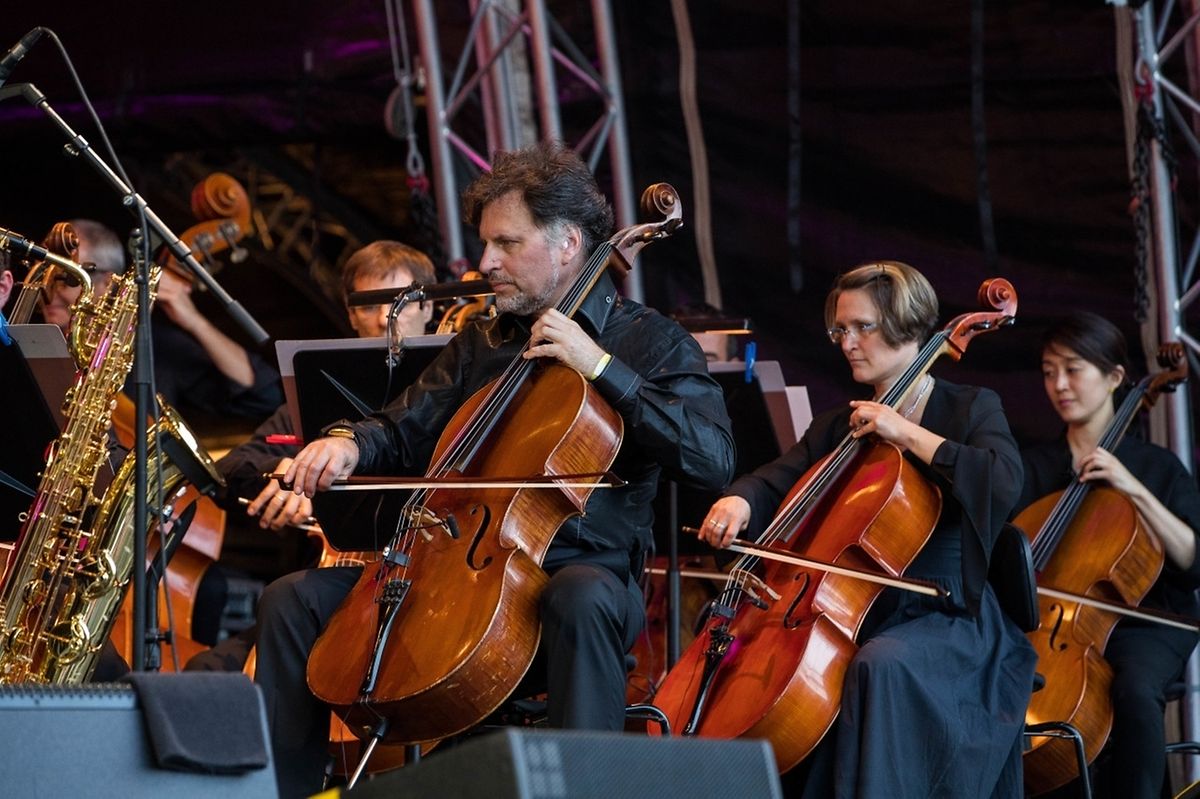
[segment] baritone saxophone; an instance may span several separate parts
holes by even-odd
[[[137,285],[131,275],[115,276],[107,295],[93,300],[85,271],[77,276],[85,286],[72,314],[70,345],[79,370],[64,399],[64,432],[51,444],[39,486],[0,586],[0,685],[21,682],[66,684],[79,683],[91,676],[99,651],[110,632],[133,569],[134,502],[134,454],[129,452],[102,498],[94,490],[99,471],[108,459],[111,416],[133,361],[133,334],[137,311]],[[178,414],[162,403],[162,415],[150,429],[149,459],[163,456],[161,495],[168,496],[186,479],[207,493],[223,482],[212,461]],[[148,468],[150,498],[159,491],[158,469]],[[152,266],[150,277],[151,298],[156,288],[160,269]]]

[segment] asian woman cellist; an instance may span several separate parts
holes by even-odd
[[[1042,338],[1041,363],[1045,393],[1066,427],[1055,441],[1023,451],[1025,478],[1020,508],[1078,480],[1109,486],[1130,500],[1144,529],[1161,544],[1163,569],[1140,606],[1197,618],[1200,614],[1195,591],[1200,585],[1200,564],[1196,558],[1197,532],[1200,528],[1200,496],[1194,479],[1171,452],[1127,434],[1112,453],[1097,445],[1111,421],[1127,376],[1125,339],[1117,326],[1093,313],[1077,312],[1053,326]],[[1096,795],[1136,799],[1156,799],[1162,795],[1166,765],[1164,721],[1165,688],[1179,676],[1198,639],[1194,632],[1127,618],[1114,627],[1102,654],[1114,673],[1111,689],[1113,724],[1108,747],[1097,759]]]
[[[991,390],[959,385],[926,374],[897,409],[878,401],[915,360],[937,317],[938,305],[932,286],[916,269],[896,261],[864,264],[838,277],[827,299],[825,316],[830,340],[842,350],[855,381],[872,387],[874,399],[853,401],[816,417],[800,442],[777,460],[740,479],[709,509],[699,536],[718,548],[730,545],[739,532],[762,529],[807,469],[835,448],[847,432],[896,444],[924,478],[942,491],[942,509],[932,533],[904,575],[932,581],[949,591],[949,598],[933,598],[887,588],[875,602],[856,640],[859,647],[845,672],[838,720],[795,772],[806,797],[1018,797],[1022,794],[1021,747],[1024,713],[1031,690],[1035,660],[1033,648],[999,606],[985,575],[992,545],[1016,499],[1021,476],[1019,456],[998,398]]]

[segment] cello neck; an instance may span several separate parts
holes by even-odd
[[[1040,530],[1032,546],[1032,556],[1035,569],[1039,571],[1045,570],[1080,507],[1090,492],[1093,483],[1074,480],[1064,491]],[[1145,377],[1126,396],[1101,434],[1097,446],[1114,454],[1136,416],[1145,404],[1154,378]]]
[[[1128,394],[1117,409],[1096,444],[1113,454],[1142,407],[1151,407],[1162,392],[1171,392],[1187,377],[1188,364],[1183,347],[1179,342],[1166,342],[1159,346],[1157,360],[1162,370],[1141,380]],[[1034,564],[1039,571],[1045,568],[1081,504],[1090,490],[1090,484],[1075,480],[1063,494],[1040,529],[1032,548]]]

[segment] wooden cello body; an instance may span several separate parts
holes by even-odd
[[[1075,481],[1068,489],[1045,496],[1022,511],[1014,521],[1029,537],[1039,586],[1132,607],[1139,605],[1161,573],[1165,556],[1160,542],[1144,529],[1133,502],[1115,489]],[[1113,672],[1102,653],[1120,616],[1099,608],[1043,595],[1039,597],[1040,627],[1028,635],[1038,655],[1038,671],[1045,679],[1044,687],[1033,694],[1025,719],[1030,724],[1064,720],[1077,728],[1083,737],[1087,762],[1092,762],[1107,741],[1113,722],[1111,691]],[[1180,344],[1167,344],[1160,350],[1159,361],[1167,370],[1141,381],[1122,402],[1100,439],[1100,446],[1113,453],[1139,410],[1155,401],[1159,392],[1171,389],[1186,376],[1186,364]],[[1024,755],[1025,782],[1031,794],[1041,794],[1065,784],[1077,776],[1078,767],[1072,742],[1057,738],[1036,738]]]
[[[548,487],[502,486],[454,490],[448,486],[414,493],[381,562],[366,567],[361,578],[326,626],[308,660],[308,684],[314,695],[334,707],[355,733],[388,742],[417,743],[443,738],[478,724],[509,696],[530,666],[540,638],[539,600],[548,577],[540,567],[556,531],[570,517],[582,512],[589,496],[620,450],[623,421],[578,372],[560,365],[538,366],[518,354],[502,374],[457,410],[438,441],[427,477],[434,480],[459,477],[539,476],[549,482],[557,475],[585,476]],[[670,234],[681,222],[677,196],[671,187],[658,183],[643,194],[643,204],[664,214],[665,221],[626,228],[594,251],[555,308],[571,317],[610,263],[624,269],[644,243]]]
[[[1045,686],[1033,694],[1026,715],[1027,724],[1064,720],[1077,728],[1083,737],[1088,762],[1093,761],[1109,737],[1114,719],[1110,695],[1113,673],[1102,652],[1119,618],[1104,610],[1049,597],[1040,596],[1040,628],[1028,635],[1038,654],[1038,670],[1045,679]],[[1038,584],[1130,605],[1137,605],[1155,582],[1164,563],[1161,545],[1143,529],[1135,508],[1125,496],[1110,488],[1093,489],[1083,503],[1058,547],[1061,554],[1051,559],[1045,569],[1038,569]],[[1078,766],[1072,741],[1056,738],[1037,738],[1024,755],[1025,782],[1034,795],[1064,785],[1077,775]],[[1037,536],[1064,493],[1060,491],[1043,498],[1024,510],[1014,521],[1024,531],[1034,530],[1030,544],[1037,544]]]
[[[670,717],[673,730],[715,738],[753,737],[770,739],[780,771],[791,769],[816,746],[837,717],[845,671],[858,648],[854,641],[865,615],[883,588],[872,583],[781,563],[770,563],[760,577],[766,588],[753,588],[762,598],[771,597],[765,610],[748,604],[729,622],[727,631],[716,631],[722,620],[711,621],[708,632],[686,649],[653,700]],[[940,495],[890,443],[863,447],[849,463],[844,476],[822,495],[782,549],[816,560],[900,576],[930,536],[940,514]],[[733,637],[704,701],[708,709],[697,718],[693,714],[699,692],[703,690],[713,639],[727,634]],[[828,468],[828,458],[813,466],[791,491],[785,505],[811,489]],[[829,534],[831,530],[855,530],[853,537]]]
[[[780,771],[787,771],[807,756],[832,726],[840,708],[844,675],[857,650],[855,639],[881,588],[876,584],[815,568],[786,565],[749,556],[739,560],[706,628],[671,670],[655,699],[677,732],[717,737],[762,737],[771,741]],[[893,576],[901,575],[917,556],[937,524],[941,509],[940,495],[894,445],[846,436],[829,455],[809,468],[789,493],[756,544],[817,562]],[[940,354],[959,356],[972,336],[1007,324],[1016,312],[1016,296],[1008,282],[994,279],[981,287],[980,301],[999,312],[963,315],[934,335],[879,402],[897,408],[912,393]]]
[[[459,537],[437,524],[415,539],[405,579],[415,587],[407,592],[376,673],[380,675],[369,706],[358,702],[379,627],[379,583],[386,578],[386,561],[367,565],[357,587],[337,611],[310,655],[308,679],[315,696],[333,706],[352,729],[373,725],[380,713],[395,719],[385,740],[408,743],[434,740],[463,730],[481,721],[511,694],[532,660],[540,635],[536,602],[548,577],[539,567],[556,529],[570,516],[581,512],[590,489],[543,490],[502,488],[471,491],[435,489],[422,505],[437,519],[455,518]],[[495,435],[467,475],[571,474],[606,471],[620,446],[622,422],[576,371],[550,365],[528,381],[495,429]],[[434,460],[453,444],[488,392],[486,387],[459,409],[439,441]]]

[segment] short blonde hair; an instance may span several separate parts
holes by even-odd
[[[395,241],[379,240],[366,245],[351,255],[344,264],[341,272],[343,295],[343,301],[353,292],[355,279],[361,276],[379,278],[385,278],[398,269],[405,269],[415,283],[426,285],[436,283],[436,274],[433,264],[426,255],[412,247]]]
[[[863,289],[871,298],[880,314],[880,331],[886,343],[893,348],[911,341],[923,343],[936,325],[938,314],[938,300],[930,283],[918,270],[904,263],[896,261],[877,261],[855,267],[837,278],[826,300],[825,315],[826,327],[833,327],[838,299],[843,292]]]

